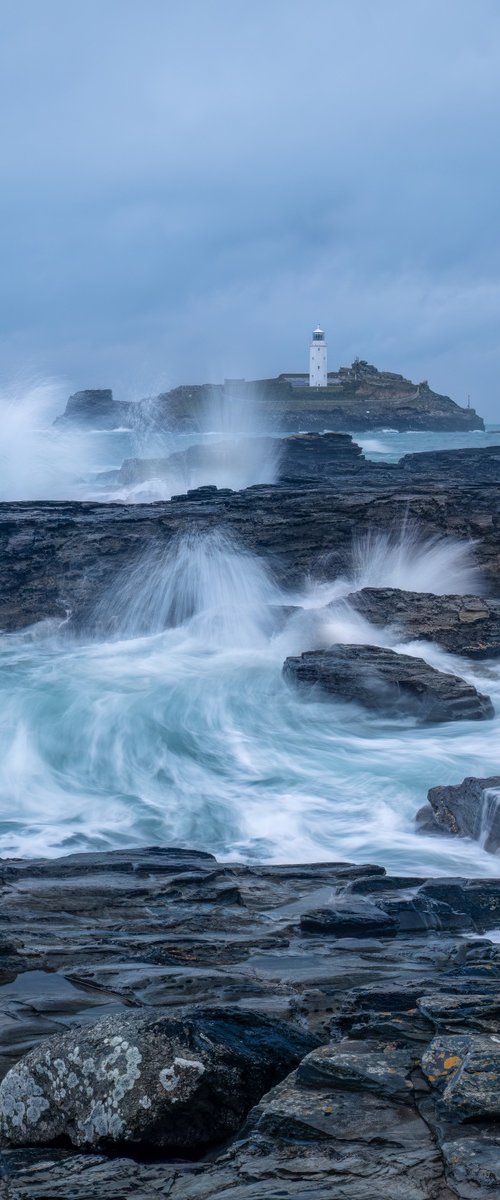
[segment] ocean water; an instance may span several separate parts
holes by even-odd
[[[430,786],[460,781],[465,775],[497,773],[500,726],[500,664],[459,660],[430,644],[403,644],[397,630],[370,628],[344,601],[348,592],[364,584],[415,587],[431,592],[472,591],[482,586],[468,547],[450,541],[422,544],[417,530],[405,531],[397,543],[383,537],[353,544],[352,563],[344,578],[305,582],[299,593],[282,592],[265,567],[220,530],[205,537],[190,535],[141,563],[136,574],[121,580],[96,610],[94,626],[78,639],[51,622],[0,639],[0,855],[27,856],[145,844],[193,846],[240,861],[371,860],[396,871],[494,876],[498,861],[474,841],[416,835],[413,819]],[[297,692],[281,676],[284,658],[333,641],[382,643],[422,656],[440,668],[464,675],[492,697],[498,715],[491,721],[422,726],[410,719],[383,719],[354,706]],[[31,433],[13,420],[9,469],[4,472],[4,498],[94,497],[96,475],[139,453],[136,431],[56,435],[42,418],[38,399],[30,413]],[[359,438],[368,456],[393,460],[409,450],[500,443],[500,429],[483,434],[451,435],[368,433]],[[169,435],[167,453],[180,448],[189,439]],[[24,464],[12,457],[16,441],[24,451]],[[159,452],[142,433],[142,452]],[[228,436],[217,429],[206,438]],[[25,466],[27,444],[32,471]]]

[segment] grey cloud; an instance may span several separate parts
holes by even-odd
[[[500,88],[497,69],[500,13],[496,0],[422,0],[412,7],[395,0],[261,0],[251,7],[228,0],[147,0],[88,0],[85,6],[68,5],[65,0],[5,0],[2,8],[0,110],[3,114],[0,213],[0,246],[4,268],[0,290],[0,344],[3,378],[24,369],[67,376],[71,386],[112,385],[120,395],[140,395],[185,379],[219,378],[226,374],[264,375],[304,365],[310,327],[319,317],[328,328],[332,361],[347,361],[355,352],[391,369],[407,371],[462,400],[470,390],[479,409],[498,422],[500,264],[497,232],[500,172],[496,152]]]

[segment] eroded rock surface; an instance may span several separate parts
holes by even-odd
[[[285,1024],[286,1039],[311,1034],[323,1044],[303,1055],[297,1068],[267,1093],[265,1084],[254,1108],[222,1150],[196,1163],[158,1148],[161,1162],[134,1161],[137,1141],[119,1159],[53,1147],[3,1149],[0,1159],[5,1200],[94,1200],[153,1200],[164,1196],[179,1200],[330,1200],[470,1200],[493,1200],[499,1187],[498,1080],[500,946],[476,935],[500,928],[500,881],[390,876],[373,864],[322,863],[275,866],[219,863],[209,854],[153,848],[28,861],[4,860],[0,865],[0,933],[9,979],[1,988],[0,1064],[3,1074],[33,1048],[41,1064],[50,1046],[91,1044],[94,1029],[135,1027],[193,1028],[207,1006],[216,1007],[228,1032],[237,1010],[236,1035],[257,1027],[262,1013]],[[390,928],[369,924],[375,909],[387,917]],[[191,1047],[182,1057],[201,1060]],[[331,922],[313,916],[319,912],[331,914]]]
[[[327,649],[306,652],[299,657],[287,657],[283,668],[285,677],[303,688],[314,688],[328,695],[333,695],[389,715],[413,715],[423,721],[438,722],[487,719],[494,715],[493,705],[488,697],[480,694],[473,686],[457,676],[438,671],[422,659],[397,653],[385,647],[343,644],[331,646]]]
[[[389,588],[364,588],[358,592],[350,594],[346,599],[350,607],[361,614],[370,624],[382,627],[393,626],[408,639],[435,642],[453,653],[476,659],[496,657],[500,654],[500,601],[468,595],[435,595],[431,593],[418,593]]]

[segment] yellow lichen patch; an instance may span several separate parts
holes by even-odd
[[[461,1063],[461,1059],[458,1055],[454,1055],[449,1057],[444,1060],[444,1067],[447,1071],[460,1064]]]

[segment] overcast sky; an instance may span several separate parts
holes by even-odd
[[[64,378],[70,388],[112,386],[117,398],[136,398],[184,381],[274,375],[283,370],[306,370],[311,327],[319,320],[327,330],[330,370],[358,356],[413,377],[466,403],[467,394],[486,418],[500,422],[500,71],[500,2],[493,0],[251,0],[0,0],[0,377],[2,382],[31,376]]]

